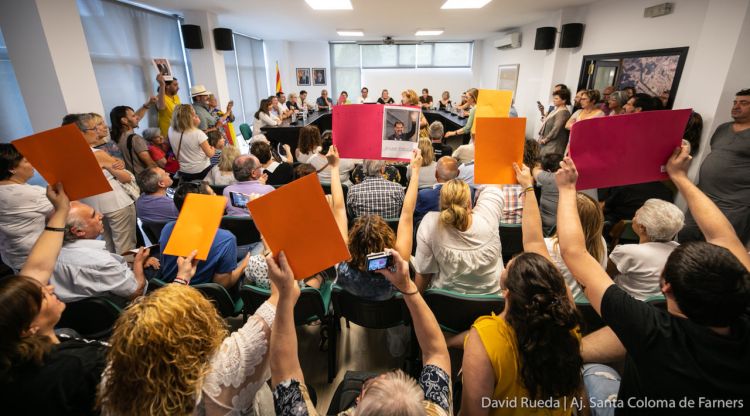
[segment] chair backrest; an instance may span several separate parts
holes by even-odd
[[[157,244],[159,242],[162,230],[167,223],[168,222],[158,222],[142,221],[143,230],[148,238],[153,244]]]
[[[384,220],[393,231],[396,235],[398,231],[398,227],[400,219],[401,218],[386,218],[388,219],[384,219]]]
[[[295,325],[303,325],[319,319],[324,319],[328,314],[332,284],[326,281],[321,288],[305,287],[301,289],[301,292],[294,309]],[[240,290],[240,295],[243,301],[244,305],[243,313],[248,316],[254,313],[270,296],[270,290],[250,285],[244,285]]]
[[[223,192],[227,185],[210,185],[211,189],[213,190],[216,195],[221,196],[223,195]]]
[[[216,283],[204,283],[193,285],[193,287],[198,290],[208,299],[212,302],[219,312],[221,316],[226,317],[235,316],[239,314],[242,310],[243,303],[241,297],[238,301],[234,301],[224,287]]]
[[[343,317],[352,322],[362,327],[374,329],[384,329],[394,327],[403,324],[409,320],[403,299],[400,295],[395,295],[387,300],[377,301],[365,299],[354,295],[342,289],[341,287],[334,285],[332,293],[332,300],[334,308],[334,312],[337,317]]]
[[[331,194],[331,185],[328,183],[321,183],[322,189],[323,187],[324,194]],[[348,194],[348,187],[346,184],[342,184],[342,188],[344,199],[345,202]]]
[[[645,300],[646,303],[651,305],[659,309],[661,309],[665,311],[667,310],[667,305],[666,298],[661,294],[653,296]]]
[[[633,229],[631,220],[621,220],[613,226],[610,232],[610,236],[612,237],[612,248],[618,244],[625,244],[638,243],[640,239]]]
[[[523,252],[523,240],[521,224],[500,224],[499,231],[502,249],[502,255],[504,264],[507,264],[514,255]]]
[[[239,127],[241,134],[246,141],[251,139],[252,135],[250,126],[246,123],[242,123]]]
[[[575,301],[576,308],[580,313],[582,317],[581,332],[584,335],[591,333],[605,326],[604,322],[587,299],[585,298],[577,298]]]
[[[261,241],[261,236],[251,217],[244,216],[224,216],[221,221],[220,228],[224,229],[231,232],[236,237],[238,246],[246,245],[259,242]]]
[[[106,297],[92,297],[69,303],[68,302],[57,325],[58,328],[71,328],[78,332],[83,338],[94,339],[105,339],[110,336],[114,325],[116,321],[122,312],[122,308]]]
[[[472,325],[479,317],[489,315],[492,313],[499,314],[503,311],[505,304],[504,299],[498,295],[471,295],[463,294],[441,289],[430,289],[424,292],[424,299],[432,311],[441,327],[448,332],[457,333],[470,329]]]

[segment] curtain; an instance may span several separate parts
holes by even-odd
[[[32,129],[29,117],[15,74],[13,67],[10,61],[4,39],[0,31],[0,92],[0,104],[1,108],[7,109],[7,111],[0,112],[0,142],[7,143],[18,138],[32,134]]]
[[[230,95],[235,100],[236,116],[239,122],[234,123],[237,129],[241,123],[252,124],[254,114],[258,108],[260,99],[268,97],[268,88],[266,82],[266,71],[263,44],[262,40],[251,38],[234,32],[235,51],[225,52],[225,64]]]

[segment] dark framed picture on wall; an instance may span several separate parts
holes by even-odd
[[[621,90],[627,87],[634,87],[637,93],[645,93],[659,98],[667,109],[672,108],[687,55],[688,47],[614,53],[584,56],[578,88],[596,89],[601,91],[608,86],[612,86],[617,90]]]
[[[299,86],[307,86],[311,85],[310,80],[310,68],[296,68],[296,72],[297,84]]]
[[[324,68],[312,68],[313,85],[318,86],[322,86],[326,85],[326,69]]]

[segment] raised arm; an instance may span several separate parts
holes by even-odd
[[[348,244],[348,222],[344,197],[340,176],[340,158],[336,147],[331,145],[326,156],[328,163],[331,168],[331,186],[332,208],[335,220],[343,239],[346,244]]]
[[[614,283],[602,268],[599,262],[590,255],[586,249],[584,236],[576,204],[576,183],[578,174],[571,158],[567,157],[561,162],[561,167],[556,173],[556,181],[559,191],[559,197],[557,215],[557,232],[561,254],[572,275],[576,277],[586,296],[597,313],[600,313],[601,300],[606,289]]]
[[[688,145],[675,149],[666,166],[668,174],[679,191],[687,201],[688,207],[700,229],[708,242],[725,248],[732,252],[745,267],[750,270],[750,256],[740,240],[731,224],[717,206],[696,186],[690,180],[687,175],[687,171],[692,159]]]
[[[144,118],[145,115],[149,108],[157,102],[158,98],[155,96],[150,96],[148,100],[140,107],[135,111],[135,115],[137,116],[139,120]]]
[[[165,88],[166,84],[162,74],[158,73],[156,78],[159,85],[159,89],[157,97],[156,105],[158,110],[163,110],[166,108],[165,97]]]
[[[70,208],[70,202],[60,182],[52,186],[47,186],[47,197],[50,201],[55,209],[54,213],[50,216],[47,222],[47,227],[55,230],[45,229],[41,234],[34,245],[26,261],[19,274],[33,278],[37,280],[43,285],[47,285],[54,269],[62,245],[67,216]]]
[[[447,374],[451,374],[450,359],[446,343],[436,319],[419,292],[415,284],[409,276],[408,262],[402,258],[396,250],[388,250],[393,257],[394,268],[377,271],[393,284],[402,294],[410,313],[417,340],[422,352],[423,364],[428,365],[434,365],[444,370]]]
[[[270,340],[271,373],[272,389],[283,381],[294,379],[303,384],[304,378],[298,356],[297,337],[294,322],[294,306],[300,294],[299,288],[283,251],[278,254],[278,263],[270,253],[266,258],[269,278],[278,290],[279,295],[273,329]]]
[[[396,236],[395,248],[403,258],[409,258],[412,252],[413,238],[413,216],[418,193],[419,181],[419,172],[422,165],[422,158],[421,153],[417,148],[413,152],[412,159],[410,163],[411,169],[411,177],[405,195],[403,203]]]
[[[531,176],[530,169],[525,165],[519,166],[514,162],[513,167],[516,173],[516,177],[520,185],[524,188],[522,195],[524,199],[523,203],[522,220],[523,247],[525,252],[531,252],[539,254],[550,260],[554,264],[548,252],[543,235],[541,218],[533,186],[533,180]]]

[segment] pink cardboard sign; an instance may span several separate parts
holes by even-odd
[[[589,119],[576,122],[571,129],[569,153],[576,165],[579,175],[577,186],[578,190],[600,188],[657,181],[668,179],[664,166],[675,148],[680,146],[684,131],[692,111],[690,109],[645,112]]]
[[[343,105],[333,107],[332,119],[332,134],[333,144],[337,147],[340,157],[358,159],[381,159],[381,134],[383,122],[384,106],[380,105]]]

